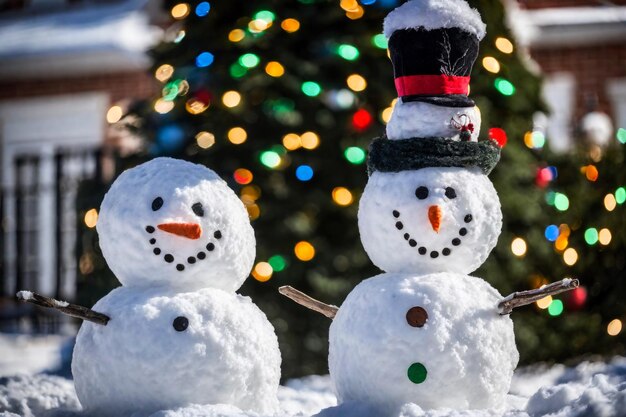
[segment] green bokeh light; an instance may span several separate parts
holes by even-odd
[[[240,63],[235,63],[231,65],[229,70],[230,74],[233,78],[240,78],[244,76],[247,72],[247,69],[239,64]]]
[[[162,91],[162,96],[163,100],[170,101],[174,100],[178,94],[179,90],[177,81],[168,82],[164,87]]]
[[[279,154],[273,151],[266,151],[262,153],[261,152],[260,159],[261,163],[267,167],[272,169],[277,167],[281,164],[281,159]]]
[[[587,244],[589,245],[593,245],[597,243],[598,241],[598,232],[596,228],[587,228],[584,234],[584,238]]]
[[[246,53],[240,57],[238,61],[240,65],[246,68],[253,68],[257,66],[260,62],[260,58],[256,55],[252,53]]]
[[[311,81],[307,81],[303,83],[302,84],[301,89],[304,94],[308,96],[313,97],[318,96],[321,92],[321,87],[318,83]]]
[[[353,146],[347,148],[344,152],[345,157],[350,163],[355,164],[360,164],[364,162],[366,157],[365,151],[359,147]]]
[[[545,136],[542,132],[538,131],[534,131],[531,135],[533,148],[543,148],[545,144]]]
[[[509,81],[503,78],[497,78],[494,82],[495,88],[502,94],[506,96],[510,96],[514,94],[515,92],[515,86]]]
[[[274,255],[268,259],[268,263],[272,266],[273,270],[277,272],[283,271],[286,268],[287,264],[287,260],[281,255]]]
[[[616,136],[619,142],[623,144],[626,144],[626,129],[622,128],[619,128],[616,133]]]
[[[546,203],[551,206],[553,206],[555,202],[556,193],[553,191],[548,191],[545,196]]]
[[[376,35],[372,37],[372,44],[377,47],[381,49],[387,49],[388,45],[387,39],[386,39],[385,35],[381,33]]]
[[[359,57],[359,53],[360,54],[358,49],[352,45],[347,44],[343,44],[338,47],[337,52],[341,57],[347,60],[351,61],[355,60]]]
[[[267,10],[263,10],[258,12],[254,15],[255,20],[256,19],[260,19],[269,22],[273,22],[275,19],[275,14],[272,12]]]
[[[555,195],[554,202],[554,206],[560,211],[566,211],[569,207],[569,201],[568,197],[564,194],[560,193],[556,193]]]
[[[621,205],[622,204],[626,201],[626,190],[624,187],[620,187],[616,189],[615,194],[615,198],[617,203]]]
[[[561,315],[564,309],[563,303],[562,301],[558,299],[554,299],[548,308],[548,313],[552,316],[557,316]]]

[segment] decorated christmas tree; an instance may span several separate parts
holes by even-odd
[[[383,134],[397,97],[381,23],[384,16],[401,2],[393,0],[306,0],[292,1],[277,0],[262,2],[164,2],[173,19],[164,41],[153,51],[155,79],[162,85],[162,95],[129,110],[141,118],[135,126],[147,140],[146,152],[140,159],[169,155],[205,164],[220,174],[239,194],[247,208],[257,237],[257,260],[250,279],[242,288],[267,314],[278,333],[283,354],[283,377],[327,372],[328,320],[280,298],[276,290],[280,285],[292,285],[323,301],[339,305],[357,282],[378,272],[364,253],[357,230],[357,205],[367,178],[365,161],[370,140]],[[550,243],[546,226],[556,225],[560,244],[567,223],[572,230],[584,219],[598,218],[598,206],[617,223],[620,217],[602,208],[603,195],[613,191],[616,202],[623,201],[612,173],[622,159],[607,156],[596,168],[602,173],[601,164],[613,161],[598,181],[613,179],[597,196],[580,193],[581,185],[594,186],[580,173],[581,159],[564,158],[548,163],[552,156],[540,147],[541,131],[533,132],[532,115],[542,108],[539,77],[528,69],[525,54],[518,50],[505,22],[504,8],[499,0],[470,1],[480,12],[488,30],[472,73],[471,94],[482,114],[481,137],[508,140],[499,165],[490,176],[501,199],[505,222],[499,243],[484,266],[475,274],[485,278],[503,294],[531,288],[568,276],[593,279],[597,266],[595,262],[625,240],[617,237],[617,226],[610,246],[601,244],[603,222],[594,222],[600,243],[595,244],[593,257],[578,250],[580,260],[570,268],[563,256],[565,248]],[[566,315],[559,300],[514,312],[521,362],[560,358],[589,351],[602,351],[594,335],[577,345],[550,336],[555,324],[580,334],[582,325],[592,326],[595,336],[606,335],[606,325],[616,308],[610,304],[588,314],[589,300],[576,308],[564,295]],[[100,257],[92,229],[83,228],[83,252],[89,252],[93,268],[81,276],[81,282],[115,283]],[[608,292],[607,282],[620,267],[616,249],[596,292],[590,295],[598,305]],[[568,211],[560,211],[561,195],[568,195],[573,208]],[[576,195],[588,213],[573,210]],[[570,247],[581,237],[579,230],[572,232]],[[137,163],[129,158],[122,167]],[[88,295],[97,299],[105,293]]]

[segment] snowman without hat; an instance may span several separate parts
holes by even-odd
[[[102,252],[109,266],[122,284],[96,303],[93,310],[23,291],[17,297],[45,307],[54,308],[85,320],[78,334],[72,360],[72,371],[79,400],[88,415],[123,416],[138,412],[147,414],[192,404],[230,404],[245,410],[266,413],[276,411],[281,358],[275,333],[267,318],[248,298],[235,293],[248,275],[255,257],[255,238],[245,208],[236,195],[217,174],[203,166],[169,158],[158,158],[121,173],[103,200],[97,226]]]
[[[493,140],[478,141],[481,115],[468,95],[469,76],[486,28],[478,13],[461,0],[413,0],[392,11],[385,20],[384,29],[389,45],[399,99],[388,124],[386,137],[372,140],[368,158],[369,179],[359,204],[358,223],[362,243],[372,262],[386,272],[357,284],[340,308],[321,303],[289,287],[280,288],[281,293],[333,319],[330,329],[329,364],[330,374],[340,403],[358,402],[373,405],[381,416],[394,413],[404,404],[413,403],[424,409],[503,409],[518,356],[510,313],[513,307],[532,303],[548,294],[561,292],[579,285],[573,280],[565,280],[543,288],[503,297],[485,281],[468,275],[483,263],[495,245],[503,223],[497,193],[487,176],[499,161],[501,146]]]

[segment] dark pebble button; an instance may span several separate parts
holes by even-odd
[[[406,320],[409,325],[413,327],[417,327],[419,328],[423,327],[426,322],[428,318],[428,314],[424,308],[416,306],[409,309],[406,314]]]

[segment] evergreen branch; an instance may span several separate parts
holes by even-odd
[[[577,288],[580,282],[576,279],[565,278],[563,280],[549,284],[538,289],[516,292],[513,293],[504,298],[498,305],[500,311],[500,315],[508,315],[514,310],[512,309],[533,303],[549,295],[554,295]]]
[[[279,293],[289,298],[295,302],[305,307],[322,314],[330,319],[334,319],[339,308],[333,305],[329,305],[317,300],[290,286],[283,286],[278,289]]]
[[[19,291],[16,295],[18,300],[31,303],[42,307],[55,309],[70,316],[95,323],[101,325],[106,325],[110,319],[107,315],[97,312],[85,307],[43,296],[39,294],[29,291]]]

